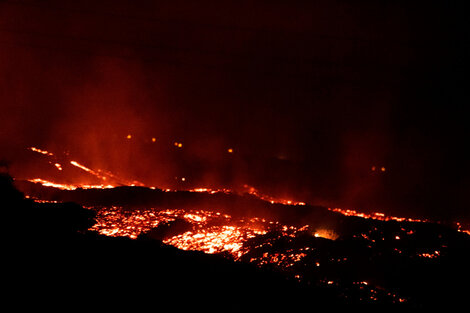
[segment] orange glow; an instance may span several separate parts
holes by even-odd
[[[381,171],[384,172],[386,171],[386,168],[385,167],[381,167]]]
[[[131,133],[130,135],[129,133],[126,138],[129,139],[133,138],[132,137]]]
[[[54,165],[59,171],[63,171],[62,170],[61,164],[57,163],[55,163]]]
[[[227,151],[229,152],[227,153],[233,153],[233,149],[231,148],[230,147]]]
[[[156,138],[154,137],[150,140],[152,140],[152,142],[156,142]]]
[[[323,238],[332,240],[336,240],[339,236],[332,230],[326,229],[319,229],[315,231],[314,236],[318,238],[320,237]]]

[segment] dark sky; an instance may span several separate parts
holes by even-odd
[[[465,215],[469,204],[468,125],[465,110],[468,98],[465,82],[469,39],[464,7],[457,2],[415,1],[137,1],[126,0],[69,2],[44,0],[40,1],[0,1],[0,65],[1,127],[0,142],[2,157],[14,165],[19,163],[18,151],[28,146],[39,146],[56,151],[67,150],[93,166],[124,173],[147,182],[165,183],[164,177],[179,175],[193,176],[194,183],[216,184],[253,184],[269,192],[296,196],[333,205],[433,215]],[[165,151],[175,140],[184,142],[184,154],[176,155]],[[151,137],[158,138],[159,147],[148,144]],[[132,145],[124,139],[127,134],[133,134]],[[233,148],[236,153],[227,157],[227,148]],[[20,164],[15,168],[29,168]]]

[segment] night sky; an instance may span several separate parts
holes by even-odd
[[[28,162],[20,153],[25,147],[37,146],[56,151],[68,151],[91,166],[121,173],[147,183],[166,184],[169,176],[186,175],[193,184],[232,185],[248,183],[269,193],[290,195],[313,203],[438,217],[442,219],[468,217],[470,177],[468,145],[469,128],[465,111],[469,98],[465,82],[468,66],[469,26],[463,5],[458,2],[418,1],[168,1],[44,1],[0,1],[0,158],[9,162],[14,174],[27,177]],[[184,153],[167,153],[175,141],[184,142]],[[158,144],[149,143],[154,136]],[[132,142],[125,139],[132,133]]]

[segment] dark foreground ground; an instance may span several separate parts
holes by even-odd
[[[446,254],[438,261],[396,256],[396,246],[388,246],[387,241],[370,249],[369,241],[358,241],[347,233],[359,233],[376,234],[378,226],[382,235],[403,225],[370,222],[355,218],[340,220],[343,225],[343,240],[321,241],[309,238],[294,238],[298,241],[306,240],[324,255],[329,257],[347,254],[352,263],[340,266],[325,266],[321,273],[312,273],[308,284],[288,279],[282,273],[270,268],[260,268],[246,262],[235,262],[222,256],[179,250],[142,235],[138,240],[105,237],[85,230],[94,224],[94,213],[74,203],[40,204],[24,198],[22,194],[14,188],[10,177],[2,174],[0,184],[0,196],[6,242],[3,255],[5,283],[9,292],[4,297],[19,309],[28,308],[101,310],[128,309],[135,311],[150,310],[161,312],[215,311],[220,312],[311,312],[319,310],[338,311],[346,309],[427,309],[433,307],[460,308],[467,303],[469,247],[467,236],[447,229],[425,229],[417,232],[436,239],[418,238],[399,249],[406,252],[431,239],[442,243],[444,235]],[[335,281],[360,275],[398,287],[413,299],[403,303],[365,302],[354,300],[354,291],[336,284],[334,288],[320,286],[311,282],[325,275],[336,276]],[[305,265],[306,273],[312,266]],[[375,233],[366,231],[376,229]]]

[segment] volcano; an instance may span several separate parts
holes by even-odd
[[[360,309],[452,309],[466,306],[470,241],[470,208],[469,124],[463,103],[468,103],[467,80],[468,22],[464,3],[435,1],[301,1],[150,1],[110,0],[98,1],[0,1],[0,199],[6,233],[7,285],[16,308],[22,304],[69,310],[83,304],[82,310],[153,309],[164,311],[269,312]]]

